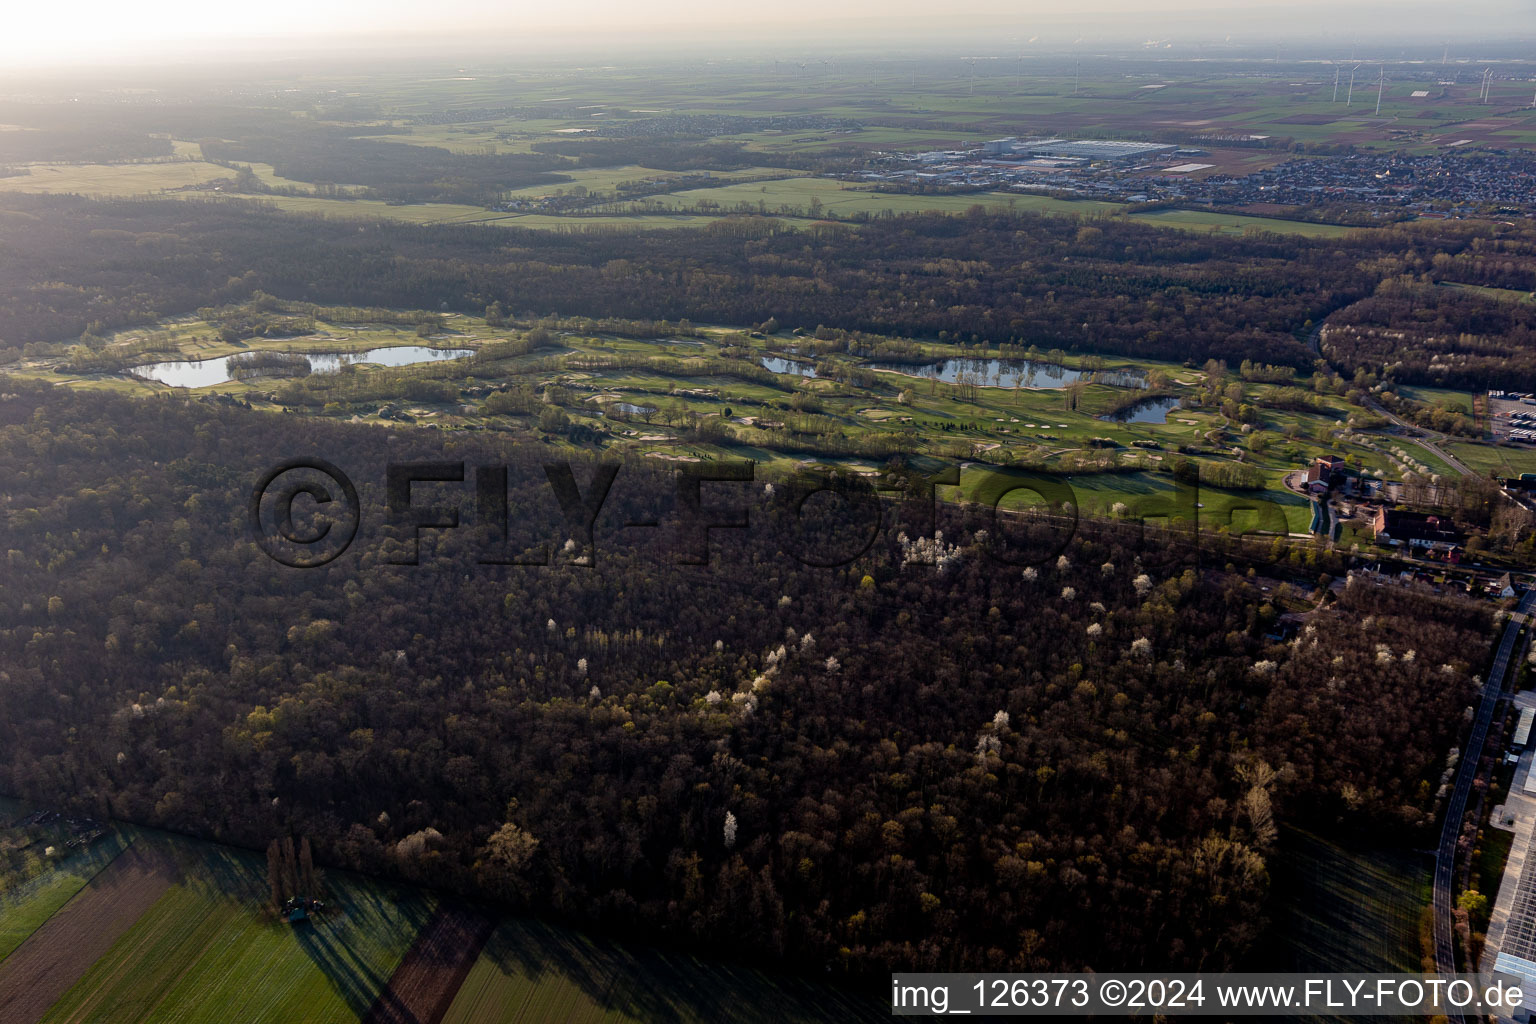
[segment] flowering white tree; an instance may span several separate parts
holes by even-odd
[[[1133,585],[1138,595],[1145,596],[1154,587],[1154,582],[1149,575],[1142,573],[1137,576],[1133,581]]]
[[[727,849],[733,848],[737,839],[737,820],[733,812],[728,810],[725,815],[723,830],[724,843]]]

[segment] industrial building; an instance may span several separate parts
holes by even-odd
[[[1055,138],[1007,138],[989,141],[982,146],[983,155],[996,158],[1011,159],[1047,158],[1080,160],[1086,162],[1131,160],[1174,151],[1177,147],[1172,144],[1166,144],[1113,140],[1070,140]]]

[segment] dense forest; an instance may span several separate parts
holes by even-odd
[[[1407,277],[1385,280],[1371,296],[1342,310],[1332,318],[1322,346],[1326,356],[1348,374],[1364,371],[1379,376],[1389,375],[1401,382],[1476,390],[1536,389],[1536,307],[1518,300],[1521,295],[1496,295],[1465,288],[1451,288]]]
[[[1362,240],[1320,242],[1276,235],[1235,238],[1168,231],[1113,217],[1086,224],[1072,218],[1000,213],[877,218],[856,227],[785,231],[769,219],[730,218],[704,230],[557,234],[496,227],[326,221],[220,201],[85,201],[69,197],[0,197],[0,343],[11,346],[67,339],[265,292],[290,300],[479,312],[495,301],[509,311],[746,324],[775,318],[786,327],[826,325],[875,333],[1007,343],[1175,360],[1244,359],[1306,367],[1312,359],[1299,335],[1306,324],[1371,294],[1380,280],[1377,253],[1387,246],[1426,263],[1440,248],[1466,246],[1463,235],[1381,231]]]
[[[1240,552],[1196,560],[1180,540],[1105,523],[1060,536],[1049,521],[1005,526],[966,508],[946,509],[936,537],[897,507],[868,554],[832,569],[806,565],[806,545],[859,536],[856,500],[797,517],[792,488],[751,481],[702,485],[705,508],[748,507],[748,529],[710,532],[710,565],[683,565],[674,474],[637,465],[546,471],[544,453],[476,434],[385,428],[252,412],[231,399],[126,398],[0,379],[0,551],[0,792],[264,848],[275,836],[310,836],[317,860],[415,879],[612,928],[842,969],[1223,967],[1235,964],[1264,926],[1267,866],[1280,822],[1422,839],[1432,830],[1436,784],[1489,648],[1487,609],[1397,590],[1349,587],[1276,640],[1280,597],[1245,575]],[[252,484],[280,459],[329,458],[359,485],[362,527],[352,549],[321,569],[287,569],[261,553],[247,516]],[[412,529],[386,526],[386,462],[443,461],[506,467],[507,554],[536,565],[488,565],[476,484],[417,484],[417,502],[464,507],[464,529],[423,532],[418,565],[408,565]],[[85,287],[151,305],[156,276],[104,254]],[[163,226],[162,206],[123,204],[85,222],[122,231],[136,211]],[[593,495],[616,472],[591,534],[560,511]],[[206,219],[218,230],[288,222],[232,210]],[[252,256],[257,277],[278,273],[276,237]],[[921,221],[898,230],[917,248],[944,233]],[[1002,559],[1003,535],[1036,551],[1028,566]],[[299,250],[300,274],[321,273],[327,261]]]
[[[286,128],[283,132],[232,141],[219,139],[204,140],[201,150],[209,160],[232,165],[262,162],[271,164],[277,176],[323,185],[365,185],[364,196],[402,203],[466,203],[488,205],[497,202],[508,189],[541,184],[557,184],[566,179],[547,172],[568,164],[557,157],[523,154],[459,154],[443,148],[351,137],[349,132]]]

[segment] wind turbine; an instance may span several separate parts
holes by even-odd
[[[1335,79],[1332,102],[1337,103],[1337,94],[1339,90],[1340,80],[1340,75],[1341,69],[1335,62]]]
[[[1378,99],[1376,107],[1375,116],[1379,117],[1384,87],[1384,65],[1382,65],[1379,72],[1378,91]]]
[[[1352,93],[1356,74],[1362,65],[1356,65],[1351,72],[1346,102],[1346,106],[1352,105]]]
[[[976,58],[968,58],[968,63],[970,67],[970,72],[969,95],[974,95]]]
[[[1073,96],[1075,96],[1079,94],[1080,80],[1080,75],[1081,63],[1079,59],[1075,66],[1074,87]]]

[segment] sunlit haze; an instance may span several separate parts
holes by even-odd
[[[1518,0],[1482,0],[1456,5],[1378,0],[1306,1],[1239,6],[1213,0],[1179,0],[1169,5],[1093,0],[1073,4],[963,0],[936,14],[935,5],[911,0],[865,0],[831,5],[810,0],[790,0],[772,5],[722,5],[702,0],[676,0],[644,5],[598,0],[575,7],[462,0],[431,4],[394,0],[313,3],[302,0],[273,0],[256,8],[172,0],[129,5],[101,0],[59,5],[17,5],[7,11],[0,57],[12,65],[201,60],[229,52],[259,53],[266,58],[328,46],[351,49],[386,43],[417,47],[456,43],[482,51],[520,52],[531,46],[557,45],[568,51],[714,42],[737,50],[760,44],[812,47],[829,44],[969,40],[1007,47],[1056,47],[1111,42],[1140,42],[1152,48],[1210,41],[1250,46],[1303,37],[1337,40],[1346,35],[1366,46],[1411,35],[1421,40],[1508,40],[1536,32],[1536,14]]]

